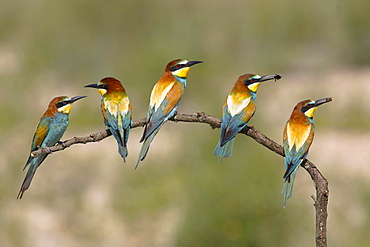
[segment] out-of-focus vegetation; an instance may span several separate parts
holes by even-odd
[[[261,74],[280,73],[284,78],[276,83],[270,82],[261,86],[258,95],[258,111],[250,123],[281,144],[283,126],[295,104],[300,100],[332,96],[333,102],[322,107],[316,113],[316,135],[309,157],[329,180],[330,189],[328,234],[330,246],[369,246],[370,178],[369,158],[370,135],[369,100],[370,55],[370,1],[296,1],[290,0],[266,1],[167,1],[15,1],[3,0],[0,9],[0,126],[1,130],[0,157],[0,238],[1,246],[258,246],[314,246],[315,227],[313,201],[309,196],[315,193],[312,182],[303,168],[298,172],[294,193],[286,208],[282,209],[283,159],[244,136],[238,136],[232,157],[218,163],[212,153],[220,132],[202,124],[166,123],[156,138],[145,161],[133,172],[140,146],[138,142],[142,128],[133,129],[130,137],[128,161],[125,165],[117,153],[115,141],[109,138],[99,143],[74,146],[67,150],[50,155],[39,169],[30,188],[21,201],[15,199],[25,174],[22,169],[27,158],[31,139],[38,120],[52,98],[58,95],[86,95],[90,97],[76,103],[70,115],[70,125],[63,139],[90,134],[104,129],[99,105],[100,97],[97,92],[82,87],[112,75],[122,81],[133,104],[135,119],[145,117],[151,89],[169,61],[178,58],[205,61],[191,69],[188,80],[188,87],[178,110],[185,113],[201,111],[220,117],[223,101],[239,75],[250,72]]]

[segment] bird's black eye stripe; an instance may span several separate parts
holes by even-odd
[[[244,83],[246,86],[247,86],[254,83],[255,82],[259,80],[253,79],[247,79],[249,80],[245,80]]]
[[[186,65],[178,64],[177,64],[175,65],[170,67],[170,71],[172,72],[182,68]]]
[[[56,107],[59,108],[64,106],[70,103],[70,101],[61,101],[56,103]]]
[[[99,88],[103,89],[108,90],[108,85],[106,84],[102,84],[98,86],[100,87]]]
[[[302,113],[304,113],[311,108],[314,107],[314,104],[307,104],[307,105],[301,108]]]
[[[305,106],[301,108],[301,112],[304,113],[309,109],[307,106]]]

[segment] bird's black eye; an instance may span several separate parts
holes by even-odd
[[[99,88],[102,89],[108,90],[108,85],[106,84],[99,84]]]
[[[302,113],[304,113],[311,108],[315,106],[314,103],[308,103],[308,104],[301,108]]]
[[[70,101],[59,101],[61,102],[57,102],[56,105],[57,108],[60,108],[70,103],[68,102]]]
[[[244,84],[247,86],[254,83],[258,81],[258,80],[254,78],[250,78],[250,79],[244,81]]]
[[[172,72],[182,68],[184,66],[181,64],[177,64],[175,65],[170,67],[170,71]]]

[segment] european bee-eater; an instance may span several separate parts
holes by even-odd
[[[140,161],[144,160],[150,146],[150,144],[162,125],[170,118],[174,117],[181,98],[185,90],[187,76],[191,66],[203,62],[199,61],[189,61],[181,59],[177,59],[168,63],[163,74],[152,90],[150,98],[150,102],[143,134],[140,142],[144,142],[141,149],[135,170],[136,169]]]
[[[118,153],[121,155],[125,163],[128,152],[127,145],[130,129],[132,125],[132,107],[126,92],[120,81],[112,77],[108,77],[101,80],[98,84],[92,84],[84,86],[89,87],[96,88],[102,97],[101,102],[101,108],[104,120],[105,126],[109,128],[109,129],[116,140],[118,145]]]
[[[222,114],[222,119],[220,135],[220,139],[213,152],[216,156],[216,158],[230,157],[232,153],[235,137],[247,124],[254,114],[256,109],[256,94],[259,86],[265,81],[274,79],[278,80],[282,77],[276,74],[274,75],[269,75],[261,76],[254,74],[246,74],[239,77],[232,90],[229,94],[224,103]]]
[[[64,133],[65,132],[69,122],[69,114],[71,109],[74,102],[87,96],[79,96],[71,98],[64,96],[59,97],[55,97],[49,104],[48,108],[41,118],[37,127],[32,141],[30,155],[23,170],[29,165],[29,168],[20,190],[18,194],[17,199],[21,199],[24,193],[29,187],[35,173],[37,169],[45,159],[49,154],[42,154],[35,157],[31,156],[31,153],[36,150],[40,147],[45,148],[53,146],[58,142],[59,142]]]
[[[290,117],[285,126],[283,136],[283,142],[285,157],[285,163],[286,171],[283,177],[285,180],[282,192],[284,199],[284,207],[285,207],[287,199],[291,198],[292,195],[294,182],[297,171],[299,167],[305,159],[308,153],[310,147],[313,141],[315,128],[313,120],[313,117],[317,107],[332,100],[332,98],[325,98],[314,101],[312,100],[305,100],[298,103],[295,107]]]

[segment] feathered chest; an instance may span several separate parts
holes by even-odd
[[[250,106],[254,105],[254,101],[255,99],[248,88],[245,86],[235,85],[233,89],[228,96],[226,100],[226,105],[227,103],[228,110],[231,116],[234,116],[240,113],[245,109]]]
[[[312,141],[314,133],[314,125],[310,123],[310,122],[306,117],[302,116],[299,117],[293,118],[292,118],[287,122],[284,135],[284,140],[288,145],[289,150],[293,150],[292,149],[294,146],[296,150],[297,151],[305,145],[309,147]]]

